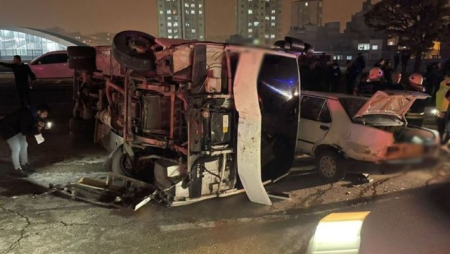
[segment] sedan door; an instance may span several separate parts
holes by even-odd
[[[324,139],[331,127],[332,123],[332,119],[327,101],[325,98],[312,97],[308,96],[303,96],[301,100],[301,106],[300,121],[298,130],[297,153],[312,154],[313,149],[316,143]]]
[[[32,70],[36,75],[37,79],[47,79],[66,78],[70,78],[73,74],[73,70],[70,70],[67,65],[67,54],[63,53],[58,53],[56,54],[51,54],[45,55],[33,61],[30,66]]]

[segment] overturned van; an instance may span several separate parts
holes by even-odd
[[[112,152],[106,165],[113,172],[150,183],[155,189],[154,197],[169,205],[182,205],[211,198],[228,196],[245,191],[251,201],[268,205],[272,204],[264,188],[264,184],[285,176],[293,163],[298,130],[300,84],[298,63],[300,58],[311,50],[311,46],[301,41],[288,38],[277,43],[274,49],[252,47],[219,43],[163,39],[159,39],[143,33],[134,31],[125,31],[115,36],[112,46],[98,47],[68,47],[70,68],[75,69],[74,88],[77,95],[74,119],[95,119],[95,140]]]

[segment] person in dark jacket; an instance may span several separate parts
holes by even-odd
[[[420,127],[422,127],[425,115],[425,110],[428,99],[423,99],[425,100],[417,100],[415,101],[406,115],[406,118],[409,124]],[[417,73],[413,74],[409,77],[409,85],[406,90],[412,91],[423,92],[423,94],[426,90],[423,84],[424,79],[422,75]]]
[[[29,106],[21,108],[3,118],[0,122],[0,130],[2,137],[8,144],[11,150],[11,155],[14,168],[19,176],[26,176],[26,173],[22,170],[31,171],[28,163],[28,159],[26,135],[31,134],[38,135],[44,127],[44,121],[48,116],[50,109],[46,104],[35,107],[36,106]]]
[[[393,65],[394,71],[396,71],[398,70],[398,67],[400,63],[400,52],[397,52],[394,56],[394,67]]]
[[[363,53],[358,53],[358,54],[357,58],[356,58],[354,63],[359,76],[361,75],[366,67],[366,63],[363,55],[361,54]]]
[[[347,91],[347,93],[351,95],[353,92],[357,78],[358,75],[357,70],[355,64],[351,61],[347,61],[346,77]]]
[[[401,56],[402,73],[406,73],[407,68],[408,64],[409,61],[411,57],[410,53],[406,51],[402,51]]]
[[[361,80],[361,82],[355,87],[354,91],[354,95],[365,97],[371,97],[378,91],[382,90],[386,90],[385,83],[384,85],[383,78],[383,72],[380,68],[376,67],[370,70],[368,80]]]
[[[391,76],[391,83],[388,83],[386,87],[387,90],[398,90],[402,91],[406,89],[405,88],[403,84],[401,83],[402,75],[400,72],[393,72]]]
[[[36,80],[36,77],[28,65],[22,63],[20,56],[16,55],[13,59],[13,63],[12,64],[0,62],[0,66],[5,66],[3,67],[11,68],[14,74],[16,87],[18,93],[21,106],[30,105],[31,103],[29,93],[30,89],[30,85],[29,78],[32,81]]]
[[[381,69],[385,69],[384,68],[386,62],[385,59],[381,58],[377,63],[375,63],[374,67],[377,67]]]
[[[385,80],[386,85],[389,85],[388,86],[392,84],[392,77],[394,70],[392,66],[392,64],[390,60],[386,60],[385,63],[381,69],[383,70],[384,78],[384,82]]]
[[[335,61],[334,63],[329,66],[327,73],[327,81],[328,85],[327,90],[329,92],[336,93],[338,89],[341,77],[341,71],[338,62]]]

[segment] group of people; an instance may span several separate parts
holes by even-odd
[[[370,97],[374,95],[377,91],[388,90],[400,90],[415,91],[429,94],[431,98],[424,100],[416,100],[406,115],[409,124],[417,126],[423,126],[426,105],[435,105],[438,112],[437,117],[437,122],[438,130],[442,137],[445,130],[445,123],[450,120],[449,102],[450,98],[450,60],[442,66],[439,62],[432,63],[428,66],[425,75],[418,73],[414,73],[408,77],[407,81],[403,78],[405,74],[410,56],[406,53],[402,52],[398,52],[394,57],[393,62],[388,59],[381,59],[372,67],[368,73],[365,72],[367,66],[363,54],[359,53],[357,57],[352,61],[347,61],[347,67],[345,71],[346,88],[346,92],[351,95]],[[302,89],[307,90],[331,92],[337,92],[341,79],[341,71],[337,61],[330,61],[324,54],[317,59],[308,58],[300,62]]]
[[[44,104],[37,106],[31,105],[30,94],[31,84],[36,78],[35,74],[31,71],[30,67],[22,62],[20,56],[14,56],[13,63],[4,63],[0,62],[0,66],[8,67],[13,71],[20,104],[21,105],[19,109],[11,113],[0,120],[0,132],[2,137],[10,147],[12,163],[14,167],[14,175],[20,177],[26,177],[30,173],[34,171],[29,164],[28,157],[28,151],[27,135],[31,134],[36,135],[40,134],[46,127],[45,122],[50,111],[49,106]]]

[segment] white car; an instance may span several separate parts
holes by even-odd
[[[59,79],[72,78],[74,71],[71,69],[69,69],[67,61],[68,59],[67,51],[53,51],[42,55],[35,59],[31,61],[29,65],[31,69],[35,74],[38,79]]]
[[[344,158],[373,163],[387,163],[408,161],[429,156],[435,156],[439,149],[439,134],[433,130],[409,126],[404,116],[416,99],[426,99],[428,95],[416,92],[394,91],[380,91],[369,99],[360,97],[345,95],[303,91],[301,97],[301,110],[298,134],[297,148],[297,154],[307,154],[317,158],[317,168],[320,174],[331,181],[341,180],[345,175]]]

